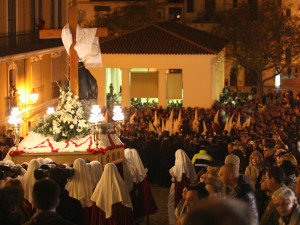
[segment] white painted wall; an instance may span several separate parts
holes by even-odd
[[[116,55],[110,54],[102,54],[103,64],[104,68],[151,68],[182,69],[183,79],[183,107],[193,107],[197,106],[206,108],[211,107],[213,101],[212,98],[212,66],[216,59],[217,55],[139,55],[129,54],[125,55],[117,54]],[[99,85],[99,81],[103,81],[103,71],[95,69],[90,70],[97,80]],[[99,98],[103,104],[103,98],[105,98],[99,94]],[[103,83],[99,86],[103,87]]]

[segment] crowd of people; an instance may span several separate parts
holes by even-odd
[[[18,219],[18,225],[27,220],[27,224],[43,224],[38,222],[47,216],[58,220],[64,215],[59,212],[67,207],[55,207],[60,204],[58,198],[63,199],[62,195],[70,197],[81,213],[76,213],[77,217],[62,217],[76,224],[107,224],[110,217],[117,224],[128,224],[139,223],[145,215],[153,214],[157,210],[148,182],[157,183],[163,187],[170,187],[168,202],[169,225],[181,224],[185,225],[202,224],[262,224],[300,224],[300,207],[297,202],[300,195],[300,178],[298,174],[298,164],[300,160],[300,95],[291,91],[283,92],[268,91],[261,103],[253,89],[250,93],[231,93],[227,89],[218,101],[210,108],[185,108],[175,104],[166,109],[150,104],[137,104],[129,109],[124,109],[125,120],[121,128],[121,139],[129,150],[136,149],[134,158],[127,150],[121,169],[109,164],[105,167],[101,178],[97,178],[87,169],[91,163],[80,160],[72,165],[76,173],[67,184],[66,177],[58,187],[50,180],[42,180],[35,183],[33,171],[43,164],[38,161],[30,162],[25,174],[18,185],[24,191],[13,197],[12,188],[5,187],[0,190],[0,198],[16,199],[11,208],[1,205],[0,219]],[[115,186],[107,197],[108,184]],[[50,203],[47,207],[40,205],[39,201]],[[28,210],[36,207],[32,218]],[[173,123],[173,126],[165,126],[166,122]],[[76,171],[85,171],[80,176]],[[53,194],[44,196],[45,191]]]
[[[150,169],[148,175],[150,182],[158,179],[158,183],[162,186],[168,187],[171,185],[169,200],[169,224],[176,224],[181,215],[178,211],[186,212],[190,205],[187,194],[190,190],[197,189],[194,194],[198,193],[199,198],[192,196],[193,201],[202,199],[206,189],[209,193],[206,197],[218,196],[224,198],[243,200],[251,205],[253,224],[279,224],[288,224],[292,217],[292,213],[298,210],[297,202],[290,200],[295,203],[290,205],[290,212],[285,214],[280,212],[282,203],[275,210],[276,200],[279,195],[283,199],[296,199],[296,195],[286,195],[279,193],[275,196],[276,191],[280,190],[285,193],[295,192],[296,179],[298,174],[298,165],[300,158],[300,94],[294,95],[292,91],[282,92],[269,91],[264,97],[264,105],[260,102],[254,90],[250,93],[242,92],[240,94],[227,92],[220,101],[216,102],[210,109],[173,107],[166,109],[156,108],[151,105],[140,106],[138,111],[134,108],[125,111],[125,123],[122,128],[121,138],[130,147],[137,148],[145,166]],[[171,114],[173,118],[182,118],[179,130],[162,130],[163,126],[158,125],[156,129],[149,129],[157,119],[161,125],[169,119]],[[178,149],[183,149],[186,157],[177,158]],[[226,129],[227,123],[231,120],[231,129]],[[192,173],[191,168],[197,172],[197,176]],[[195,120],[198,116],[198,122],[195,129]],[[172,172],[174,168],[179,174]],[[286,189],[278,189],[283,186]],[[225,162],[229,156],[228,163]],[[296,222],[300,221],[298,216]]]
[[[28,163],[24,163],[21,165],[16,165],[11,161],[7,160],[0,165],[1,171],[4,167],[11,168],[20,168],[20,173],[14,175],[9,177],[2,174],[0,189],[0,224],[15,225],[69,225],[73,224],[84,225],[102,225],[118,224],[129,225],[138,224],[147,216],[153,214],[157,211],[157,207],[151,192],[151,189],[147,179],[147,169],[145,169],[136,150],[127,148],[124,152],[125,158],[123,162],[116,165],[112,163],[107,163],[103,169],[99,161],[89,161],[79,158],[74,161],[73,165],[58,164],[53,162],[51,158],[43,158],[33,159]]]

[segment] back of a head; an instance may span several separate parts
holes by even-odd
[[[215,193],[221,193],[223,197],[224,196],[226,195],[226,187],[224,183],[219,179],[215,177],[208,177],[205,179],[205,183],[206,185],[210,185],[212,186]]]
[[[279,184],[283,184],[285,181],[285,173],[283,169],[280,167],[274,166],[270,168],[267,172],[268,175],[270,179],[273,177],[275,181]]]
[[[265,140],[265,144],[264,147],[268,148],[272,148],[273,149],[275,147],[276,143],[274,139],[270,138],[266,138]]]
[[[8,186],[1,189],[0,190],[0,220],[1,220],[5,217],[6,217],[13,212],[18,203],[18,194],[16,189],[10,186]]]
[[[276,162],[273,156],[269,156],[265,158],[264,157],[264,162],[263,163],[266,168],[270,168],[273,167],[273,166],[275,163]]]
[[[284,170],[286,176],[295,175],[296,175],[296,168],[291,161],[287,160],[285,160],[281,163],[280,167]]]
[[[65,186],[67,182],[67,177],[64,170],[58,167],[54,167],[50,169],[49,174],[49,178],[54,180],[59,186],[60,187],[60,191],[63,191],[65,188]]]
[[[43,179],[36,182],[33,188],[33,194],[32,192],[34,203],[37,209],[46,210],[50,210],[56,207],[57,206],[58,198],[60,194],[60,190],[58,184],[54,181],[50,179]]]
[[[196,191],[199,199],[203,199],[208,198],[209,194],[205,187],[205,184],[203,183],[197,183],[199,184],[189,186],[187,189],[189,190],[187,191]]]
[[[249,209],[246,203],[240,201],[235,199],[210,199],[201,201],[199,205],[186,215],[183,220],[183,225],[254,225],[255,223],[254,219],[249,212]]]
[[[5,187],[10,187],[14,188],[17,192],[18,196],[18,203],[21,204],[21,203],[24,199],[24,190],[22,185],[19,179],[14,178],[9,180],[5,183]]]

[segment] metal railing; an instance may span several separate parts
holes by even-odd
[[[30,33],[14,34],[9,35],[5,34],[0,36],[0,48],[4,48],[21,46],[37,42],[41,41],[43,40],[39,40],[38,36],[38,32],[28,32]]]
[[[1,52],[0,56],[3,55],[7,54],[24,52],[31,50],[35,50],[48,48],[57,46],[62,45],[61,39],[39,39],[39,33],[37,32],[27,32],[29,33],[12,34],[10,35],[6,34],[0,35],[0,48]]]

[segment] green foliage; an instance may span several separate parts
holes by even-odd
[[[286,52],[289,48],[291,51],[291,57],[293,61],[300,57],[300,29],[299,16],[293,15],[292,16],[286,15],[286,1],[263,0],[258,6],[256,5],[248,4],[247,1],[239,4],[238,8],[232,9],[222,13],[219,16],[220,25],[219,28],[218,33],[228,40],[227,53],[230,58],[235,58],[240,65],[252,72],[254,78],[258,83],[262,84],[265,80],[262,79],[262,72],[271,69],[275,72],[271,74],[271,78],[275,76],[275,73],[281,73],[282,69],[290,64]]]
[[[107,27],[109,31],[109,37],[117,36],[121,35],[127,32],[149,24],[157,22],[158,18],[156,10],[156,6],[150,2],[144,4],[138,3],[134,3],[121,8],[122,9],[118,10],[106,15],[102,18],[97,18],[96,25],[98,27]]]

